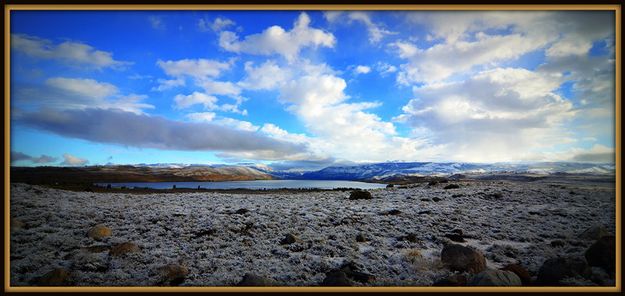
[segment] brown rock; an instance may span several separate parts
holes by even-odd
[[[177,264],[169,264],[164,266],[163,266],[158,269],[160,276],[160,284],[171,285],[177,286],[181,284],[189,273],[187,267]]]
[[[522,266],[518,264],[510,264],[501,269],[503,270],[510,271],[514,273],[520,278],[523,285],[526,286],[530,284],[531,278],[531,277],[528,271]]]
[[[444,247],[441,253],[441,259],[444,265],[446,265],[450,270],[463,272],[478,273],[482,271],[486,268],[486,261],[483,255],[474,249],[455,244],[449,244]]]
[[[293,244],[294,243],[300,240],[299,239],[299,238],[292,234],[287,234],[280,242],[281,245]]]
[[[326,272],[326,276],[321,284],[321,286],[354,286],[348,278],[345,272],[339,271],[331,271],[327,273]]]
[[[469,286],[521,286],[522,284],[521,280],[516,274],[510,271],[501,270],[497,270],[487,269],[473,276],[468,283]]]
[[[57,268],[45,274],[36,280],[36,284],[40,286],[64,286],[68,285],[70,276],[70,272],[63,268]]]
[[[610,234],[606,228],[601,225],[594,225],[583,231],[579,236],[580,239],[587,240],[599,240],[601,237],[610,235]]]
[[[272,283],[273,284],[271,280],[265,277],[250,273],[246,273],[248,274],[245,274],[241,281],[236,285],[239,286],[272,286]]]
[[[550,285],[557,286],[561,285],[560,281],[566,278],[579,276],[586,277],[590,276],[590,268],[583,258],[571,257],[558,257],[556,258],[552,258],[545,261],[539,270],[537,280],[540,285]]]
[[[140,248],[134,243],[130,242],[125,242],[114,246],[110,249],[109,254],[112,256],[118,256],[134,252],[139,252]]]
[[[444,278],[433,283],[433,286],[466,286],[467,282],[467,278],[463,275],[459,274],[453,274],[446,278]]]
[[[26,224],[23,222],[17,219],[12,217],[10,220],[10,231],[12,232],[21,229],[25,228]]]
[[[350,193],[350,195],[349,199],[351,200],[368,199],[372,199],[372,196],[370,192],[361,190],[355,190]]]
[[[88,231],[87,235],[92,238],[96,240],[100,240],[104,238],[104,237],[108,237],[112,235],[112,230],[109,228],[101,224],[100,224],[93,227]]]

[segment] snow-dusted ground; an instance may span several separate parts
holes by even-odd
[[[158,284],[157,268],[169,263],[179,263],[188,267],[190,273],[181,286],[231,286],[239,282],[245,273],[253,273],[273,279],[278,286],[315,286],[324,280],[325,273],[347,261],[355,262],[362,267],[360,271],[374,275],[376,279],[367,285],[378,286],[425,286],[451,273],[441,265],[439,256],[447,233],[459,228],[469,237],[466,243],[484,251],[489,267],[496,268],[512,262],[521,263],[534,277],[544,260],[559,255],[582,254],[592,242],[579,239],[579,234],[592,225],[603,224],[611,233],[615,231],[615,192],[612,184],[564,184],[481,181],[477,182],[454,182],[462,188],[444,190],[445,183],[432,186],[422,184],[412,188],[395,188],[372,190],[373,200],[348,200],[349,192],[322,192],[259,194],[199,193],[133,195],[129,194],[72,192],[19,184],[11,184],[10,203],[11,217],[24,223],[25,227],[11,231],[10,248],[11,286],[31,285],[32,280],[57,267],[63,267],[70,271],[74,285],[99,286],[146,286]],[[142,251],[117,257],[106,253],[88,253],[82,247],[97,245],[112,245],[128,241],[136,243]],[[104,224],[113,230],[112,236],[98,242],[86,236],[87,231],[96,224]],[[290,232],[302,240],[292,245],[281,245],[280,241]],[[356,242],[356,235],[365,234],[368,242]],[[413,233],[417,239],[413,242],[400,238]],[[385,215],[384,211],[399,209],[399,215]],[[553,240],[564,241],[564,246],[551,246]],[[244,214],[233,214],[242,207],[250,211]],[[214,230],[213,234],[197,235],[208,230]],[[501,199],[494,198],[491,193],[501,193]]]

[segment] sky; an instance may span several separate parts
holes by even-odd
[[[216,164],[260,163],[284,167],[320,167],[341,163],[401,161],[470,162],[482,163],[564,161],[614,163],[615,142],[615,37],[614,11],[170,11],[11,11],[11,165],[28,166],[53,165],[67,166],[156,163]]]

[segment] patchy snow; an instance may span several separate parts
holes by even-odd
[[[11,184],[10,203],[11,217],[25,223],[26,227],[10,232],[11,286],[31,285],[31,281],[56,267],[62,267],[71,271],[74,284],[88,286],[141,286],[158,284],[158,267],[171,263],[188,266],[189,274],[181,286],[232,286],[249,272],[268,277],[280,285],[293,286],[315,286],[324,280],[325,273],[350,260],[362,267],[360,271],[375,275],[375,280],[367,284],[374,286],[425,286],[452,273],[440,264],[440,253],[444,243],[450,242],[444,235],[455,229],[462,229],[468,244],[484,252],[489,267],[498,268],[510,263],[521,263],[535,277],[544,260],[559,255],[581,255],[592,242],[578,239],[578,235],[591,225],[602,224],[611,232],[615,231],[615,194],[613,186],[568,184],[564,186],[537,182],[477,181],[457,183],[461,189],[443,190],[443,185],[372,190],[372,200],[349,200],[349,192],[328,191],[320,192],[249,194],[214,193],[134,194],[71,192],[21,184]],[[133,241],[140,247],[140,252],[117,256],[86,251],[86,247],[116,244]],[[86,236],[87,230],[98,223],[112,228],[113,235],[98,242]],[[280,241],[290,232],[300,239],[292,245],[281,245]],[[551,246],[553,240],[563,240],[564,246]],[[367,237],[365,242],[356,242],[358,233]],[[396,215],[387,214],[393,208],[402,212]],[[234,213],[243,208],[250,211],[243,214]],[[492,193],[501,193],[501,197],[493,197]],[[417,239],[404,239],[408,234]]]

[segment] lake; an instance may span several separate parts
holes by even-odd
[[[131,188],[136,187],[140,188],[163,189],[171,189],[175,184],[177,188],[198,188],[198,186],[204,189],[278,189],[282,188],[295,189],[303,188],[310,189],[312,188],[317,189],[355,188],[362,189],[368,189],[385,188],[386,184],[360,182],[354,181],[330,180],[257,180],[253,181],[234,181],[212,182],[139,182],[119,183],[95,183],[100,186],[106,186],[109,184],[114,188],[126,187]]]

